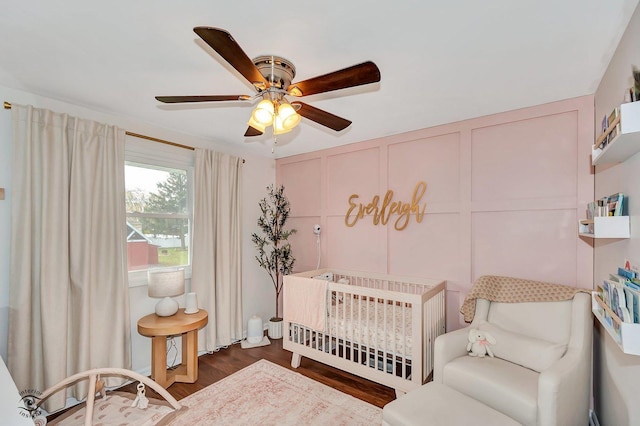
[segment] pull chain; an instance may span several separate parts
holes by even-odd
[[[276,153],[275,152],[275,149],[277,145],[277,136],[275,130],[276,125],[275,122],[276,118],[278,114],[279,103],[275,102],[274,103],[274,121],[272,127],[273,137],[272,154]]]

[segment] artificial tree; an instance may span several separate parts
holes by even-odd
[[[283,276],[291,273],[295,260],[292,254],[290,245],[288,241],[289,236],[295,233],[296,229],[286,230],[285,225],[290,213],[290,204],[284,193],[284,186],[275,187],[271,185],[267,187],[268,195],[259,202],[261,214],[257,222],[262,234],[252,233],[252,240],[255,244],[258,251],[256,258],[259,265],[267,271],[273,283],[276,295],[275,301],[276,307],[276,314],[272,321],[281,321],[278,303],[283,284]]]

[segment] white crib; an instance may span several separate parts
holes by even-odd
[[[323,269],[295,274],[284,278],[285,298],[287,293],[287,285],[311,284],[315,282],[301,281],[319,279],[311,277],[324,276],[328,278],[326,304],[326,324],[322,332],[292,321],[288,318],[286,306],[284,312],[284,333],[283,348],[293,352],[291,364],[294,368],[299,367],[302,355],[395,389],[398,395],[423,385],[433,370],[433,345],[437,336],[445,333],[445,304],[446,282],[439,280],[327,269]]]

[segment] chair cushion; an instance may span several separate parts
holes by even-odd
[[[459,392],[439,383],[430,382],[385,405],[383,409],[383,424],[387,425],[456,426],[478,425],[505,426],[515,426],[520,424],[503,414]]]
[[[572,307],[573,300],[565,300],[567,301],[547,302],[505,303],[491,302],[485,319],[492,324],[497,325],[508,331],[517,332],[524,335],[556,343],[567,344],[572,330]]]
[[[563,356],[567,348],[567,344],[553,343],[505,330],[503,328],[485,321],[481,321],[478,325],[479,329],[489,333],[497,342],[490,346],[494,356],[517,364],[535,371],[540,372],[549,367]]]
[[[446,365],[443,370],[443,384],[448,386],[497,410],[525,425],[535,425],[537,418],[537,401],[539,373],[502,359],[486,357],[482,358],[465,356],[457,358]]]

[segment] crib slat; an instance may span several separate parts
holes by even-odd
[[[406,314],[407,304],[403,302],[402,307],[402,327],[401,338],[403,349],[403,353],[406,353],[408,346],[407,336],[406,323]],[[401,359],[401,377],[406,379],[407,375],[407,368],[406,357],[403,356]]]
[[[392,333],[393,337],[392,344],[393,349],[392,352],[393,355],[392,362],[391,374],[396,374],[396,367],[395,356],[398,352],[397,343],[397,338],[395,330],[397,326],[396,321],[397,321],[396,314],[396,309],[397,305],[396,302],[391,302],[392,304]],[[400,332],[403,333],[403,331]]]
[[[382,355],[387,354],[389,349],[389,345],[386,337],[389,333],[388,327],[389,323],[388,318],[387,311],[386,307],[387,301],[386,299],[382,299],[382,305],[381,307],[383,311],[382,315],[383,325],[383,330],[384,332],[382,336],[383,338],[382,343],[384,349]],[[385,358],[383,355],[383,364],[385,363]],[[383,366],[383,371],[387,371],[386,370],[385,366]]]

